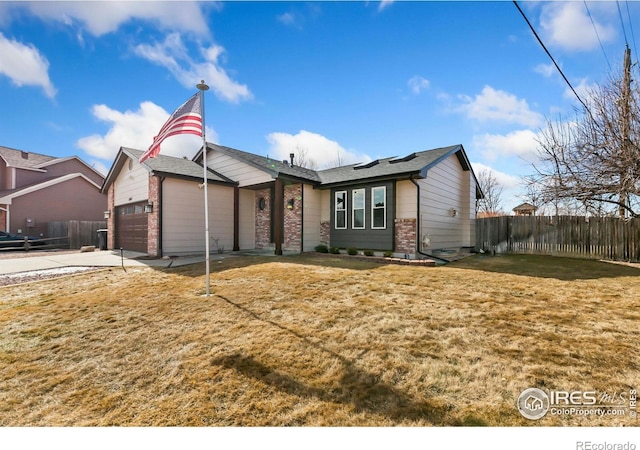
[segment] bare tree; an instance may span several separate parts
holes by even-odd
[[[503,186],[498,181],[493,172],[487,169],[482,169],[477,174],[477,180],[481,189],[484,194],[484,198],[479,200],[477,204],[478,213],[485,216],[494,216],[500,213],[501,209]]]
[[[300,167],[302,167],[313,170],[317,170],[317,164],[310,156],[308,149],[305,147],[296,146],[295,160],[295,164]]]
[[[583,205],[588,210],[601,213],[612,213],[617,209],[619,217],[640,217],[640,90],[631,88],[629,53],[625,55],[625,69],[621,78],[612,78],[605,84],[590,90],[588,100],[582,109],[577,110],[573,121],[561,120],[554,122],[548,120],[539,140],[539,154],[541,163],[536,165],[537,179],[543,187],[544,199],[568,200],[572,199]]]

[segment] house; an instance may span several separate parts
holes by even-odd
[[[41,237],[47,237],[48,222],[76,220],[96,221],[103,220],[103,212],[106,206],[106,197],[99,192],[104,180],[102,175],[76,156],[60,158],[0,146],[0,230],[9,232]]]
[[[209,186],[210,235],[218,245],[231,250],[272,248],[277,255],[286,250],[299,252],[312,250],[319,244],[343,248],[351,247],[382,251],[390,251],[413,258],[436,249],[471,247],[475,244],[475,203],[482,195],[462,145],[413,153],[404,157],[390,157],[363,164],[356,164],[317,171],[295,165],[295,155],[281,161],[208,142],[206,151]],[[139,163],[140,150],[121,148],[102,188],[108,195],[109,227],[108,247],[142,251],[154,255],[174,255],[202,252],[204,228],[203,197],[200,186],[203,177],[202,148],[192,160],[162,156]]]
[[[534,216],[537,209],[537,207],[529,203],[525,202],[513,208],[513,212],[514,212],[516,216]]]

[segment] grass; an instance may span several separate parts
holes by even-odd
[[[522,418],[514,405],[521,391],[529,387],[572,390],[626,391],[638,385],[640,368],[637,332],[640,321],[640,271],[636,268],[591,261],[518,255],[497,257],[477,256],[436,268],[384,265],[358,260],[314,256],[229,258],[211,268],[212,296],[203,296],[205,283],[202,264],[173,269],[110,270],[0,289],[0,426],[395,426],[422,426],[639,425],[627,417],[601,417],[549,416],[535,422]]]

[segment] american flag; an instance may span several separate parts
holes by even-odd
[[[168,137],[180,134],[193,134],[198,136],[202,136],[202,117],[200,107],[200,97],[201,93],[200,91],[189,99],[174,112],[162,127],[157,136],[154,137],[152,145],[139,159],[140,164],[148,158],[156,157],[160,151],[160,144]]]

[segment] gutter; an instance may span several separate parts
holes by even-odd
[[[437,260],[444,264],[451,262],[449,260],[426,253],[420,250],[421,242],[421,217],[420,208],[421,190],[419,185],[411,175],[409,179],[416,187],[417,191],[417,203],[416,238],[416,252],[421,255],[432,259]]]
[[[158,201],[159,205],[158,222],[158,253],[160,257],[164,257],[163,250],[163,204],[163,183],[165,179],[164,175],[159,177]]]

